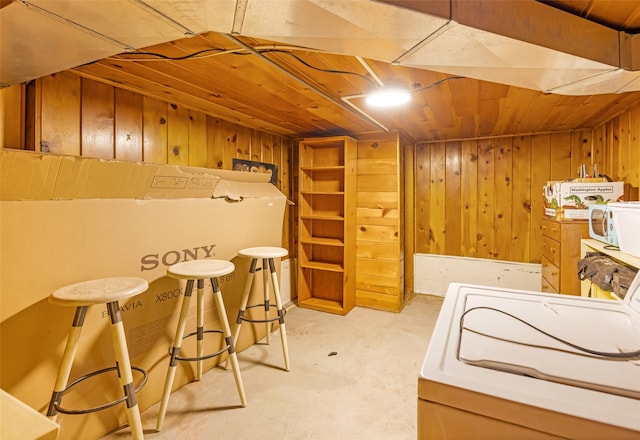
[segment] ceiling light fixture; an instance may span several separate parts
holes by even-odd
[[[392,107],[401,105],[407,103],[411,98],[411,93],[405,89],[397,87],[383,87],[367,95],[365,100],[368,105],[376,107]]]

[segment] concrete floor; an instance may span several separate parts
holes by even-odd
[[[400,314],[356,307],[346,317],[294,307],[286,315],[287,332],[291,365],[289,373],[283,370],[283,361],[278,330],[273,333],[270,346],[262,341],[238,354],[248,405],[241,408],[231,369],[215,368],[205,374],[202,381],[191,383],[173,393],[161,433],[154,431],[158,404],[142,413],[146,439],[157,440],[207,439],[228,440],[370,439],[403,440],[417,439],[417,383],[419,371],[443,298],[417,294]],[[106,435],[103,440],[129,439],[129,428]]]

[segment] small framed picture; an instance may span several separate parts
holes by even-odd
[[[274,164],[233,158],[232,162],[233,170],[236,171],[251,172],[269,174],[270,176],[270,182],[276,186],[278,182],[278,166]]]

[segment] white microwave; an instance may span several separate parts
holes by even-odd
[[[589,229],[589,234],[591,238],[607,243],[614,246],[618,246],[618,239],[616,233],[613,216],[612,212],[608,205],[604,204],[589,205],[589,215],[588,219]]]

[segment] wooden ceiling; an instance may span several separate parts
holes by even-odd
[[[208,32],[204,34],[144,49],[143,54],[124,54],[75,68],[80,75],[107,82],[153,97],[172,102],[248,127],[293,137],[359,134],[384,130],[401,129],[416,141],[427,141],[560,131],[593,127],[640,101],[640,92],[583,96],[566,96],[468,78],[449,79],[452,75],[391,64],[368,59],[362,62],[355,56],[338,55],[249,37]],[[551,0],[544,3],[617,30],[635,34],[640,30],[640,2],[620,0]],[[385,82],[390,79],[412,85],[414,91],[410,105],[386,110],[368,108],[361,98],[343,98],[366,93],[377,86],[371,71]]]

